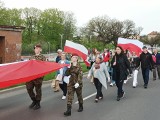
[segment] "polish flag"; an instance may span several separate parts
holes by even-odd
[[[79,55],[84,61],[87,66],[90,66],[90,62],[88,61],[89,57],[88,56],[88,52],[87,48],[80,44],[72,42],[73,41],[66,40],[66,42],[64,48],[64,52],[67,52],[72,54],[75,53]]]
[[[28,60],[30,61],[17,62],[4,64],[0,64],[0,89],[2,88],[6,88],[14,85],[24,83],[33,80],[37,78],[42,77],[47,74],[60,69],[66,66],[69,66],[66,64],[62,64],[51,62],[44,61],[32,60]]]
[[[135,52],[138,57],[140,55],[142,51],[143,43],[138,40],[133,39],[119,38],[118,39],[118,46],[121,46],[124,50],[128,50],[132,53],[133,52]]]

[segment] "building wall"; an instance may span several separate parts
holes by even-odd
[[[5,50],[4,52],[5,48],[5,37],[4,36],[0,36],[0,64],[4,62],[5,58],[4,59],[5,54]]]
[[[21,31],[10,31],[0,30],[0,36],[5,36],[5,49],[3,50],[4,54],[4,59],[6,59],[2,62],[5,63],[6,63],[18,61],[21,59],[21,50],[22,40],[22,36]]]

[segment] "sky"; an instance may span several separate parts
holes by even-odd
[[[157,31],[160,32],[160,0],[1,0],[7,8],[17,8],[34,7],[42,10],[50,8],[57,8],[64,11],[72,11],[74,14],[76,18],[77,22],[77,26],[81,27],[85,25],[91,19],[98,16],[102,16],[106,15],[110,17],[112,19],[117,19],[122,21],[128,19],[134,21],[136,25],[136,27],[142,27],[143,29],[141,35],[147,34],[153,31]]]

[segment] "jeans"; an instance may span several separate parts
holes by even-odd
[[[59,85],[63,92],[63,95],[66,96],[67,92],[67,83],[63,82],[63,84],[59,84]]]
[[[96,99],[99,99],[99,97],[103,97],[102,90],[102,85],[98,79],[96,78],[94,78],[94,84],[96,88],[97,92]]]
[[[146,69],[142,68],[142,74],[145,86],[146,85],[148,85],[149,79],[149,73],[150,69],[148,68],[144,68]]]
[[[157,73],[158,73],[158,77],[160,80],[160,65],[155,65],[153,71],[153,78],[155,81],[157,77]],[[156,73],[156,71],[157,71],[157,72]]]
[[[123,86],[124,80],[116,80],[116,85],[118,89],[117,91],[117,95],[118,97],[122,97],[122,96],[124,92],[123,90]]]

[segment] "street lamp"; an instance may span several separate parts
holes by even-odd
[[[46,42],[48,43],[48,49],[49,59],[50,57],[50,42]]]
[[[59,34],[61,38],[61,48],[62,50],[62,45],[63,35],[65,34]]]

